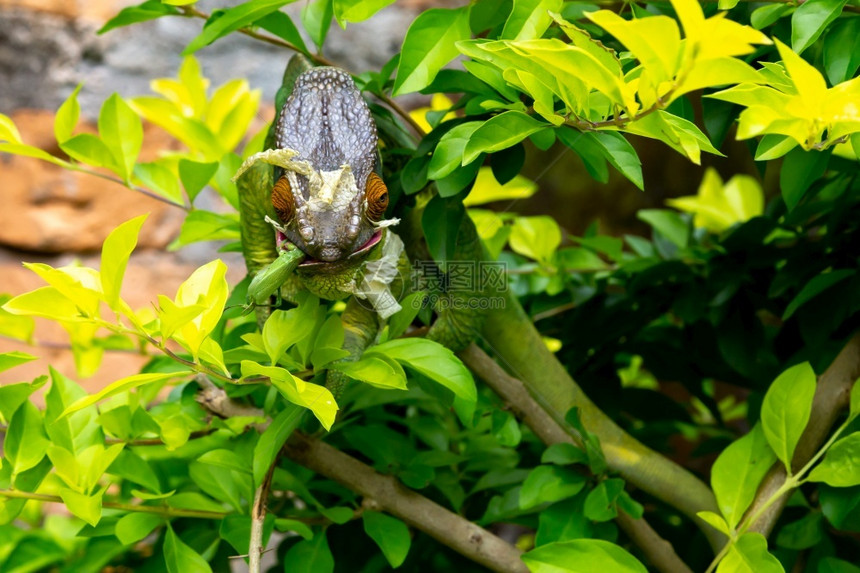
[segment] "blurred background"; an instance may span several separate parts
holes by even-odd
[[[80,82],[84,84],[78,99],[82,107],[80,131],[94,131],[100,103],[114,91],[129,98],[150,93],[149,84],[153,78],[176,76],[185,44],[200,31],[201,20],[166,17],[97,35],[97,30],[122,8],[138,2],[126,0],[0,0],[0,112],[13,118],[26,142],[61,156],[53,132],[54,112]],[[170,252],[165,247],[179,234],[183,211],[91,175],[72,172],[39,160],[0,154],[0,293],[18,294],[42,285],[41,279],[21,266],[22,261],[43,262],[59,267],[75,260],[97,267],[101,242],[116,225],[142,213],[150,213],[126,276],[123,294],[134,308],[150,304],[159,293],[173,295],[177,286],[200,264],[220,256],[231,268],[231,285],[244,275],[242,260],[236,253],[216,253],[216,247],[203,242]],[[595,221],[605,233],[620,234],[646,231],[634,217],[638,209],[662,205],[666,197],[695,194],[706,166],[715,166],[725,179],[738,172],[756,173],[753,165],[738,165],[721,158],[703,156],[703,165],[698,167],[663,145],[631,137],[642,159],[646,190],[643,194],[613,170],[607,185],[592,181],[574,153],[559,145],[550,151],[550,164],[528,149],[525,175],[537,180],[541,191],[530,199],[496,207],[524,214],[552,214],[567,232],[578,234]],[[399,49],[408,26],[419,12],[434,6],[454,6],[465,2],[409,0],[395,3],[364,23],[350,25],[345,31],[334,25],[326,41],[325,56],[355,73],[382,67]],[[196,53],[211,87],[240,76],[263,93],[254,133],[274,117],[272,102],[289,52],[235,33]],[[40,322],[36,334],[41,359],[0,374],[0,383],[16,382],[46,373],[48,364],[78,380],[64,330],[55,325]],[[108,352],[97,375],[81,382],[90,390],[137,371],[146,358],[135,354]],[[157,127],[146,124],[142,161],[154,159],[159,150],[179,145]],[[240,2],[202,0],[197,6],[206,12]],[[198,198],[201,207],[219,211],[218,198],[214,193]],[[25,345],[0,338],[0,352],[28,349]],[[416,95],[401,102],[410,109],[426,105],[428,99]],[[297,23],[305,0],[284,7]],[[729,136],[723,150],[728,156],[745,157],[749,154],[731,154],[725,146],[740,145]],[[769,177],[765,177],[765,192],[774,190]],[[692,101],[697,117],[702,117],[698,101]]]

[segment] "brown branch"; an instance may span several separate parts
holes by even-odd
[[[195,397],[198,403],[211,412],[223,418],[238,417],[265,417],[265,413],[262,409],[247,405],[228,397],[224,389],[219,387],[214,384],[203,374],[198,374],[195,379],[201,389]],[[257,425],[259,430],[261,425]]]
[[[852,337],[833,362],[819,378],[809,421],[796,448],[791,467],[795,471],[803,467],[815,454],[827,438],[833,426],[843,409],[848,406],[851,388],[860,375],[860,332]],[[785,482],[787,477],[783,464],[779,461],[768,473],[760,486],[756,496],[747,513],[752,515],[777,492]],[[771,505],[752,526],[749,530],[758,532],[768,537],[786,504],[789,494],[785,494]]]
[[[569,443],[579,446],[574,439],[549,416],[531,396],[521,381],[509,375],[491,358],[473,343],[458,354],[464,363],[508,404],[512,411],[547,445],[558,443]],[[692,573],[690,568],[681,560],[670,543],[663,539],[647,522],[644,518],[636,519],[621,511],[616,520],[634,544],[638,546],[650,563],[662,573]]]
[[[262,483],[255,493],[255,498],[253,504],[251,518],[251,530],[249,548],[249,573],[260,573],[262,556],[265,552],[265,548],[263,544],[264,524],[266,512],[266,505],[271,485],[273,473],[277,463],[278,456],[275,457]]]
[[[493,571],[505,573],[528,573],[528,569],[520,558],[520,550],[477,525],[454,513],[402,485],[396,478],[378,473],[371,467],[325,443],[294,431],[283,451],[289,458],[321,475],[338,482],[372,501],[379,508],[395,516],[461,554]]]

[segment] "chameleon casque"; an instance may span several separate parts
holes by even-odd
[[[264,151],[247,158],[235,177],[239,191],[243,255],[253,280],[249,288],[249,301],[258,306],[258,322],[266,320],[271,294],[292,303],[303,289],[327,300],[349,299],[341,318],[345,328],[345,347],[353,361],[375,340],[385,320],[400,309],[399,301],[412,287],[410,259],[430,260],[424,243],[411,229],[420,228],[420,216],[433,190],[420,193],[413,207],[403,210],[404,225],[398,226],[399,236],[392,229],[401,219],[385,218],[390,196],[383,180],[377,130],[370,110],[348,73],[333,67],[312,67],[303,56],[292,57],[275,101],[279,114],[270,129]],[[449,305],[439,315],[426,335],[456,351],[468,345],[480,328],[481,313],[464,305]],[[461,258],[480,258],[482,249],[473,224],[466,217],[458,233],[456,255]],[[328,371],[327,385],[336,395],[345,380],[338,371]],[[474,297],[478,292],[460,292],[451,296]]]

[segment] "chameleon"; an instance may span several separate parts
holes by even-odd
[[[251,279],[248,305],[256,306],[261,327],[267,315],[266,307],[273,296],[293,303],[303,289],[325,300],[348,300],[341,316],[345,333],[344,349],[351,354],[346,360],[357,360],[365,348],[374,343],[386,320],[402,308],[400,303],[413,287],[411,259],[429,260],[426,244],[415,234],[424,207],[432,196],[432,188],[420,193],[413,207],[402,209],[402,219],[386,216],[391,209],[383,172],[377,129],[370,109],[348,73],[335,67],[313,67],[304,56],[296,55],[289,61],[275,103],[278,114],[267,135],[263,151],[247,158],[234,176],[239,194],[242,250]],[[426,336],[456,351],[466,347],[475,337],[481,326],[482,313],[466,304],[440,309]],[[483,249],[472,222],[466,217],[457,234],[456,258],[481,258]],[[331,369],[327,374],[327,386],[337,394],[344,382],[343,375]],[[458,298],[480,296],[478,292],[451,293]]]

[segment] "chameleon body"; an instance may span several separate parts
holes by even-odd
[[[289,63],[275,103],[280,112],[267,137],[266,150],[248,158],[235,176],[239,192],[243,255],[253,280],[249,288],[249,302],[263,306],[274,293],[291,302],[302,288],[326,300],[349,299],[341,318],[345,328],[345,347],[354,361],[374,341],[386,319],[400,309],[399,301],[412,287],[410,257],[428,257],[420,237],[408,237],[408,245],[392,230],[399,220],[384,218],[388,205],[388,190],[382,181],[377,131],[370,110],[347,72],[331,67],[312,68],[302,56],[295,56]],[[480,327],[480,312],[450,304],[431,327],[427,336],[456,350],[468,345]],[[459,229],[458,256],[474,258],[481,255],[481,246],[470,220]],[[328,385],[336,392],[344,381],[340,372],[328,371]],[[416,220],[426,199],[404,216]],[[262,324],[268,311],[260,308],[258,318]],[[476,296],[473,292],[455,296]]]

